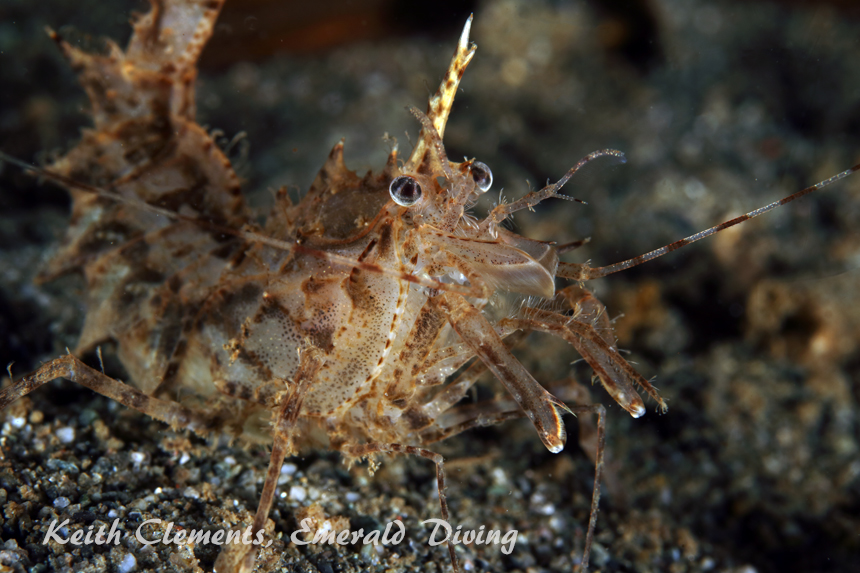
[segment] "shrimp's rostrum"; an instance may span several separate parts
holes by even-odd
[[[552,395],[511,352],[520,333],[546,333],[572,345],[614,401],[636,419],[647,412],[640,390],[664,413],[668,406],[655,388],[621,356],[607,309],[581,283],[637,265],[800,197],[852,173],[856,167],[781,201],[642,256],[605,267],[560,262],[557,244],[523,237],[503,225],[513,214],[564,196],[561,189],[586,163],[606,157],[624,160],[622,152],[607,148],[587,155],[557,181],[509,202],[499,201],[482,220],[470,212],[485,192],[498,189],[491,168],[477,158],[457,162],[448,157],[443,138],[458,86],[477,48],[470,41],[471,17],[466,24],[445,75],[425,111],[409,108],[420,130],[410,152],[393,145],[383,170],[360,176],[345,166],[343,141],[336,143],[306,194],[294,201],[286,188],[277,192],[269,215],[262,224],[247,203],[231,161],[196,119],[196,62],[212,33],[223,1],[162,0],[135,21],[133,36],[124,50],[113,44],[107,54],[89,54],[51,32],[90,97],[93,125],[74,148],[40,172],[69,189],[74,204],[66,242],[43,271],[41,281],[79,272],[86,279],[86,318],[77,348],[8,386],[0,395],[0,409],[58,376],[72,380],[174,427],[205,435],[223,433],[248,443],[271,444],[271,455],[251,530],[273,536],[270,518],[284,461],[303,452],[324,449],[339,451],[347,462],[395,454],[416,456],[435,464],[439,507],[423,516],[455,520],[447,505],[445,463],[432,445],[472,428],[526,416],[546,449],[559,454],[566,444],[563,414],[596,415],[595,480],[586,532],[578,557],[581,572],[587,570],[595,533],[604,447],[604,406],[563,401],[584,394],[574,381]],[[111,341],[130,381],[125,384],[82,362],[80,357]],[[257,561],[257,546],[228,547],[218,556],[217,571],[251,571]],[[472,403],[463,400],[486,370],[505,388],[494,398]],[[452,569],[459,570],[455,544],[447,544]],[[574,283],[557,289],[557,279]]]

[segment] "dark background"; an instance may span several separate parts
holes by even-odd
[[[384,165],[386,131],[407,151],[418,128],[404,106],[423,106],[444,72],[465,17],[474,10],[477,53],[465,77],[445,138],[450,157],[475,156],[493,169],[497,189],[512,199],[560,175],[586,153],[611,146],[627,153],[628,164],[594,163],[565,188],[588,205],[552,201],[514,219],[523,235],[562,242],[590,236],[593,242],[566,259],[604,264],[634,256],[780,198],[853,165],[860,157],[860,17],[852,2],[748,2],[683,0],[559,2],[284,2],[255,0],[229,3],[201,60],[198,99],[199,123],[222,130],[224,147],[241,131],[247,136],[229,151],[256,205],[265,206],[270,187],[307,188],[334,142],[346,137],[346,163],[360,172]],[[620,345],[668,399],[669,413],[633,420],[596,387],[591,396],[608,407],[610,470],[602,501],[593,569],[608,571],[848,571],[860,565],[860,470],[857,402],[860,397],[860,308],[857,297],[860,258],[860,179],[853,179],[647,265],[590,284],[615,318]],[[219,525],[253,513],[267,458],[265,453],[184,437],[69,384],[54,383],[11,409],[3,430],[1,561],[19,567],[44,560],[43,569],[116,567],[131,552],[140,567],[211,569],[216,551],[206,547],[142,552],[132,541],[110,551],[93,547],[55,555],[39,543],[38,527],[57,514],[52,499],[67,497],[80,523],[89,524],[113,508],[130,529],[151,516]],[[449,462],[449,495],[454,522],[521,531],[512,557],[483,546],[463,548],[460,561],[479,570],[570,570],[580,556],[593,468],[576,445],[576,424],[569,420],[569,448],[557,457],[545,451],[528,423],[515,422],[458,437],[438,446]],[[79,128],[86,125],[86,98],[42,28],[49,24],[69,38],[98,49],[100,35],[126,42],[129,11],[147,9],[139,2],[4,2],[0,11],[0,148],[27,161],[43,162],[73,145]],[[4,166],[0,176],[0,359],[19,375],[74,345],[82,321],[81,281],[71,278],[35,287],[31,277],[61,239],[69,208],[65,192]],[[325,515],[345,515],[354,527],[372,528],[400,515],[414,543],[381,553],[277,545],[269,563],[293,570],[337,571],[446,567],[447,553],[427,547],[421,520],[438,515],[432,467],[419,461],[386,459],[376,477],[340,464],[339,456],[319,451],[296,461],[295,482],[317,492]],[[534,336],[517,352],[537,378],[548,383],[572,375],[587,384],[589,373],[563,343]],[[281,499],[273,517],[285,536],[295,528],[295,511],[312,500]],[[75,427],[75,444],[58,443],[55,429]],[[105,347],[108,368],[123,374]],[[360,501],[347,502],[346,492],[359,492]]]

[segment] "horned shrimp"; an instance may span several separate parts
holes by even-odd
[[[306,448],[331,448],[354,460],[379,454],[411,454],[435,462],[442,517],[448,519],[443,458],[426,447],[468,429],[526,415],[549,452],[560,453],[565,443],[564,413],[597,413],[599,430],[595,484],[581,570],[587,569],[596,520],[602,464],[604,407],[597,405],[568,406],[545,390],[513,356],[504,341],[522,330],[556,335],[575,347],[616,402],[636,418],[646,412],[637,385],[665,409],[659,394],[618,352],[606,310],[580,283],[635,266],[826,186],[856,171],[855,167],[785,199],[634,259],[601,268],[559,262],[556,245],[520,237],[501,225],[512,214],[561,195],[561,188],[584,164],[603,156],[622,157],[620,151],[604,150],[587,156],[558,181],[509,204],[499,204],[481,221],[467,213],[477,199],[493,187],[491,168],[476,160],[449,161],[442,140],[458,84],[474,53],[467,23],[446,76],[425,112],[411,110],[422,130],[416,146],[404,161],[394,149],[382,173],[359,178],[344,167],[342,144],[336,145],[307,195],[295,205],[283,191],[264,227],[254,225],[229,162],[194,120],[194,67],[221,5],[165,2],[137,21],[129,47],[104,57],[86,55],[55,37],[91,95],[96,126],[76,148],[42,173],[68,187],[75,200],[70,242],[51,264],[47,276],[82,270],[88,282],[88,315],[76,353],[50,362],[2,393],[2,406],[57,377],[66,377],[175,427],[204,433],[223,431],[253,442],[274,443],[254,529],[264,529],[284,458]],[[112,338],[134,387],[110,378],[74,357]],[[477,369],[486,368],[504,385],[511,397],[471,406],[460,402],[478,378],[473,370],[451,377],[476,357]],[[553,302],[524,306],[517,316],[498,316],[494,309],[508,292]],[[251,569],[255,554],[240,555],[237,569]],[[555,277],[578,283],[556,292]],[[449,545],[452,566],[458,568],[453,546]]]

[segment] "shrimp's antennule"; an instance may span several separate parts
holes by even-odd
[[[598,268],[591,268],[586,265],[566,263],[560,263],[557,276],[581,281],[599,278],[631,268],[657,258],[680,248],[761,215],[813,192],[820,190],[847,177],[860,170],[860,162],[840,173],[779,200],[766,205],[740,216],[724,222],[636,257]]]

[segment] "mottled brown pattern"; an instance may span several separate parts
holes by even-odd
[[[195,62],[213,27],[221,2],[162,1],[136,21],[134,34],[125,52],[114,46],[108,56],[89,55],[55,37],[90,96],[94,126],[74,149],[47,170],[69,187],[74,202],[67,244],[49,268],[48,276],[79,270],[87,280],[88,313],[79,351],[113,339],[136,390],[68,357],[57,358],[0,395],[0,407],[58,375],[67,377],[163,421],[204,433],[217,430],[251,441],[272,443],[271,461],[253,528],[264,530],[284,457],[325,443],[352,459],[383,453],[420,456],[435,463],[442,516],[448,519],[442,456],[422,447],[471,428],[525,415],[546,447],[557,454],[565,445],[564,413],[598,414],[595,488],[580,570],[586,570],[594,532],[602,462],[604,410],[601,406],[569,407],[542,387],[512,354],[505,341],[518,330],[548,332],[574,345],[612,397],[635,418],[645,413],[636,385],[665,407],[656,390],[621,357],[604,306],[580,286],[556,292],[555,277],[589,279],[632,266],[702,237],[687,238],[652,254],[600,269],[561,263],[553,244],[524,238],[500,227],[511,214],[560,195],[561,186],[592,158],[621,153],[608,149],[588,155],[560,180],[509,204],[498,204],[482,222],[467,214],[481,193],[472,176],[473,160],[450,162],[442,138],[458,84],[476,50],[469,42],[469,20],[443,82],[423,113],[411,110],[422,128],[416,146],[404,163],[393,149],[383,170],[360,177],[344,165],[342,142],[336,144],[305,197],[295,206],[282,191],[261,231],[242,199],[238,178],[224,154],[194,118]],[[460,403],[478,376],[470,367],[450,378],[471,361],[484,364],[511,395],[476,404]],[[402,174],[413,179],[423,195],[407,207],[389,197],[389,184]],[[248,570],[254,565],[255,551],[236,556],[225,554],[217,569]],[[756,215],[749,214],[714,228],[715,232]]]

